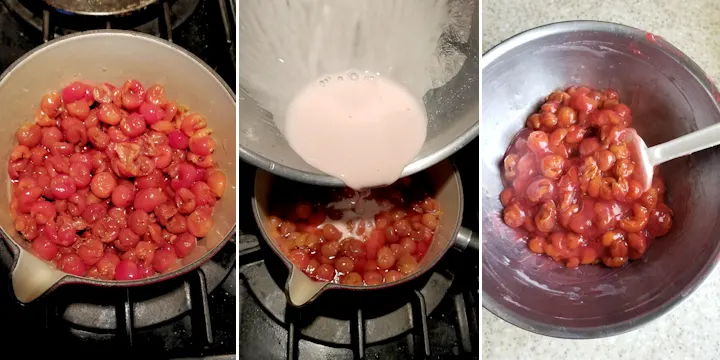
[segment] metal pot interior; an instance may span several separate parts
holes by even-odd
[[[214,213],[215,226],[209,235],[199,241],[197,252],[185,259],[183,268],[153,279],[160,280],[189,270],[187,266],[199,259],[205,258],[234,232],[236,205],[235,173],[236,157],[235,150],[236,138],[234,94],[220,78],[198,59],[181,49],[156,38],[137,33],[114,31],[94,31],[79,35],[72,35],[49,43],[27,54],[6,71],[0,82],[0,105],[3,120],[0,124],[0,151],[6,160],[17,142],[14,135],[21,123],[32,122],[42,96],[49,91],[57,91],[71,81],[77,80],[92,83],[109,82],[118,85],[129,79],[136,79],[146,86],[156,83],[164,85],[168,97],[206,116],[209,128],[214,130],[212,135],[218,144],[215,155],[219,167],[227,176],[228,186],[223,198],[217,204]],[[7,215],[0,217],[0,227],[6,237],[24,248],[30,245],[14,230],[13,219]],[[6,165],[0,175],[0,179],[7,184],[6,191],[0,192],[0,209],[9,209],[10,183]],[[81,280],[104,285],[123,284],[132,285],[143,281],[120,282],[84,279]],[[67,275],[74,282],[82,279]]]
[[[412,280],[434,266],[449,248],[453,246],[462,219],[463,207],[462,189],[459,175],[450,161],[445,160],[426,170],[434,189],[432,193],[438,202],[442,212],[438,228],[428,252],[419,264],[415,273],[395,283],[372,286],[359,287],[333,284],[325,289],[338,288],[349,290],[379,289],[384,288]],[[258,169],[255,179],[253,203],[253,209],[258,226],[263,236],[277,255],[281,257],[287,266],[291,267],[290,261],[285,257],[277,244],[269,237],[268,220],[270,206],[269,201],[274,183],[276,178],[268,172]],[[297,291],[303,292],[303,288]]]
[[[714,89],[700,69],[671,45],[647,40],[645,32],[619,25],[595,22],[569,22],[539,28],[512,39],[485,55],[483,73],[482,203],[483,305],[500,317],[525,329],[547,335],[574,338],[607,336],[631,329],[663,314],[697,287],[715,264],[720,240],[716,235],[720,227],[717,218],[720,208],[717,198],[718,189],[720,149],[715,148],[660,165],[660,173],[666,180],[668,206],[675,212],[672,232],[653,243],[645,259],[618,269],[595,266],[582,266],[576,270],[567,269],[546,258],[530,253],[525,242],[503,223],[499,195],[503,188],[500,169],[501,160],[515,133],[524,126],[525,120],[551,91],[574,84],[619,90],[621,101],[629,105],[633,115],[633,125],[649,146],[667,141],[695,130],[720,122],[720,111],[712,93]]]
[[[418,155],[404,170],[403,176],[408,176],[423,170],[447,158],[468,143],[478,135],[478,124],[479,104],[478,100],[479,56],[479,45],[478,0],[462,0],[454,2],[457,11],[461,16],[449,36],[459,37],[458,51],[464,55],[465,59],[459,71],[443,86],[429,91],[425,94],[424,99],[429,121],[426,140]],[[251,164],[280,176],[296,181],[325,186],[344,186],[340,180],[323,173],[308,164],[297,155],[274,124],[272,114],[259,106],[241,86],[238,96],[240,147],[240,157]],[[449,61],[445,66],[452,67]]]

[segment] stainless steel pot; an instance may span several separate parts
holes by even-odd
[[[479,1],[462,1],[464,11],[468,14],[472,13],[472,24],[469,29],[458,29],[469,33],[469,38],[465,43],[458,45],[467,57],[458,74],[442,87],[429,91],[424,98],[429,121],[426,141],[416,158],[404,170],[401,176],[408,176],[423,170],[447,158],[478,136],[479,112],[478,94],[479,16]],[[326,186],[344,186],[341,180],[323,173],[306,163],[291,149],[281,132],[275,127],[271,114],[259,106],[241,87],[238,94],[239,104],[239,146],[241,159],[257,167],[276,175],[300,182]]]
[[[184,266],[172,272],[149,278],[131,281],[104,281],[70,275],[53,268],[47,263],[24,250],[29,245],[14,229],[13,220],[9,215],[10,183],[6,161],[0,177],[7,185],[6,192],[0,192],[0,209],[6,209],[5,216],[0,216],[0,233],[13,252],[12,284],[17,300],[26,303],[63,284],[79,283],[107,287],[127,287],[159,282],[185,273],[199,266],[214,255],[235,233],[236,196],[235,181],[236,154],[235,95],[218,75],[198,58],[181,48],[158,38],[135,32],[105,30],[85,32],[56,39],[35,49],[16,61],[0,77],[0,108],[2,119],[0,133],[3,139],[0,150],[6,160],[17,142],[14,135],[21,123],[32,122],[41,97],[47,92],[59,89],[75,79],[95,83],[121,83],[130,78],[137,79],[146,85],[157,83],[165,85],[168,98],[173,99],[195,111],[205,115],[218,145],[215,155],[219,167],[227,176],[228,186],[223,198],[218,202],[214,213],[215,227],[209,235],[199,241],[196,253],[184,259]]]
[[[275,177],[267,171],[257,170],[255,178],[254,193],[252,200],[252,206],[256,221],[263,237],[273,250],[283,261],[290,271],[285,287],[289,304],[297,307],[305,305],[317,298],[321,293],[327,290],[338,289],[350,291],[364,291],[382,289],[402,284],[417,278],[434,266],[450,248],[454,247],[462,251],[468,248],[478,250],[479,243],[478,234],[461,226],[464,204],[462,185],[459,174],[451,162],[446,160],[437,164],[426,170],[434,189],[434,196],[443,212],[440,218],[439,226],[428,252],[419,264],[416,271],[396,282],[372,286],[351,286],[315,281],[311,279],[289,261],[275,242],[269,237],[267,228],[268,222],[269,199]]]
[[[674,211],[673,228],[669,234],[653,242],[645,259],[617,269],[594,266],[582,266],[576,270],[565,269],[545,257],[532,255],[523,241],[502,222],[499,195],[502,189],[500,162],[515,133],[524,126],[526,117],[536,109],[548,93],[573,83],[618,90],[622,101],[631,107],[634,126],[649,145],[661,143],[720,121],[719,93],[701,69],[679,50],[660,37],[637,29],[617,24],[589,21],[559,23],[540,27],[520,34],[495,47],[483,56],[483,83],[482,194],[483,228],[482,271],[483,306],[499,317],[521,328],[545,335],[567,338],[593,338],[613,335],[634,329],[664,314],[693,292],[716,266],[720,252],[718,182],[720,175],[720,149],[715,148],[664,164],[659,169],[666,182],[668,206]]]

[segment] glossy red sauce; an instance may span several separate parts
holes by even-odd
[[[665,186],[659,175],[653,178],[651,189],[643,193],[640,183],[633,178],[635,164],[629,157],[623,130],[631,126],[632,116],[629,107],[621,103],[617,92],[610,90],[595,90],[585,87],[571,87],[564,91],[556,91],[548,96],[538,112],[529,117],[525,128],[519,132],[505,155],[503,163],[503,178],[505,186],[500,199],[504,207],[503,218],[506,225],[525,232],[529,249],[534,253],[546,255],[570,268],[575,268],[582,264],[604,264],[610,267],[620,267],[629,261],[642,258],[654,239],[668,233],[672,225],[672,212],[664,202]]]

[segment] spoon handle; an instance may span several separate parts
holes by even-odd
[[[683,136],[661,144],[648,148],[648,155],[650,163],[654,166],[684,156],[709,148],[720,145],[720,123],[718,123],[704,128]]]

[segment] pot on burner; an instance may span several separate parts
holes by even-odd
[[[257,170],[255,178],[254,193],[252,200],[252,207],[257,224],[263,237],[273,250],[282,260],[289,270],[289,275],[286,281],[285,290],[289,304],[298,307],[305,305],[313,301],[322,293],[328,290],[359,291],[369,291],[389,288],[412,281],[431,269],[443,256],[452,247],[462,251],[468,248],[475,250],[479,249],[479,241],[478,234],[461,226],[464,204],[462,185],[459,173],[454,165],[447,159],[425,170],[433,187],[430,192],[442,210],[442,215],[439,220],[439,224],[429,249],[413,273],[409,274],[398,281],[371,286],[353,286],[317,281],[313,280],[306,275],[285,256],[276,242],[269,236],[268,221],[270,205],[270,197],[275,177],[267,171]]]
[[[74,80],[93,82],[121,82],[133,77],[145,84],[159,83],[164,85],[169,97],[206,116],[218,146],[214,154],[220,170],[226,173],[228,184],[235,184],[235,96],[225,82],[203,62],[187,51],[162,39],[135,32],[111,30],[99,30],[66,36],[47,43],[31,51],[11,65],[0,77],[0,106],[3,118],[1,132],[4,140],[0,149],[7,159],[17,142],[14,135],[21,124],[32,120],[40,98],[46,93]],[[18,300],[24,303],[32,301],[62,285],[76,283],[105,287],[130,287],[159,282],[184,274],[200,266],[216,254],[235,232],[236,188],[231,185],[216,206],[214,213],[215,226],[209,235],[198,241],[198,246],[207,250],[203,255],[185,258],[181,267],[171,272],[139,280],[125,281],[108,281],[75,276],[59,271],[26,250],[29,245],[15,229],[12,216],[0,216],[0,234],[13,253],[12,278],[13,289]],[[0,177],[7,185],[7,191],[0,193],[0,209],[6,209],[5,214],[9,214],[10,194],[10,181],[6,165]]]

